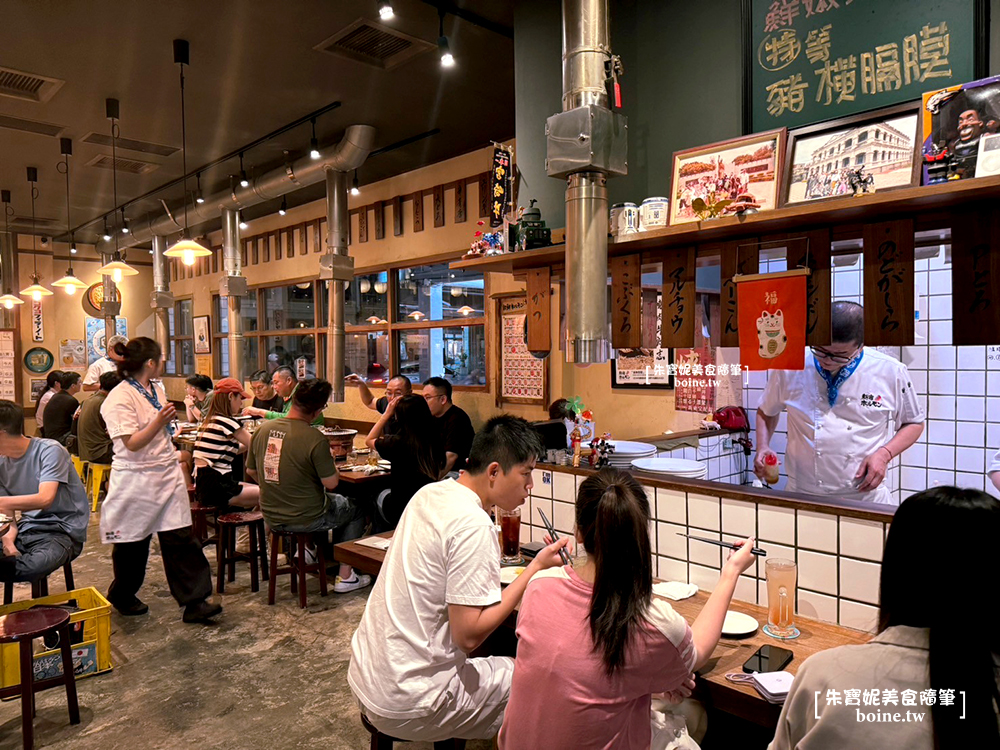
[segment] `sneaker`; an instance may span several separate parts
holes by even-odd
[[[304,555],[305,565],[312,565],[316,564],[317,560],[316,556],[313,550],[308,548],[304,548],[300,553]]]
[[[189,605],[185,609],[182,620],[186,623],[207,623],[212,618],[222,613],[222,606],[210,600],[202,600],[204,601]]]
[[[334,593],[346,593],[366,587],[371,584],[371,577],[367,575],[358,575],[356,570],[349,579],[343,579],[338,574],[334,587]]]

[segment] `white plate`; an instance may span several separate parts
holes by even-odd
[[[511,583],[525,570],[525,566],[512,566],[508,567],[502,567],[500,573],[501,583],[505,585]]]
[[[651,457],[632,460],[632,466],[641,470],[685,476],[697,476],[707,471],[707,467],[702,463],[696,460],[661,457]]]
[[[722,629],[722,635],[731,636],[740,636],[752,634],[756,631],[759,626],[758,621],[748,615],[730,610],[726,614]]]
[[[613,455],[644,455],[656,452],[656,447],[651,444],[639,442],[611,440],[610,443],[615,449]]]

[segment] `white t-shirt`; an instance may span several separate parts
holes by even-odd
[[[43,426],[43,416],[44,410],[50,400],[57,391],[50,389],[44,393],[39,400],[36,406],[35,418],[37,426],[41,429]]]
[[[164,429],[157,431],[151,440],[144,447],[137,451],[131,451],[124,445],[123,436],[132,435],[144,428],[157,417],[157,411],[147,399],[128,381],[123,381],[111,390],[101,406],[100,412],[105,421],[109,436],[113,440],[114,450],[113,467],[117,468],[120,464],[138,464],[153,463],[168,464],[177,462],[177,455],[168,432]],[[150,381],[161,407],[169,403],[162,387],[157,381]]]
[[[785,459],[789,491],[891,503],[891,498],[884,484],[870,492],[859,493],[852,481],[863,460],[891,439],[894,432],[905,424],[925,422],[925,415],[905,365],[899,361],[874,349],[865,348],[859,366],[840,387],[835,406],[829,407],[827,383],[816,370],[812,355],[807,352],[803,371],[779,370],[771,372],[758,408],[766,415],[776,416],[786,409],[788,437]]]
[[[117,364],[105,356],[100,358],[90,365],[83,380],[83,385],[99,385],[100,378],[103,374],[117,370]]]
[[[392,719],[422,718],[435,712],[448,698],[449,684],[457,678],[468,656],[452,641],[447,605],[488,606],[501,601],[499,541],[492,520],[483,509],[478,494],[451,479],[424,486],[411,498],[400,520],[360,624],[353,637],[348,682],[360,702],[374,714]]]

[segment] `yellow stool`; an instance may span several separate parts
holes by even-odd
[[[86,482],[87,463],[81,459],[76,455],[71,454],[72,462],[81,480],[82,481]]]
[[[92,512],[96,512],[97,508],[100,489],[107,475],[109,475],[111,470],[111,465],[91,463],[89,463],[92,510]]]

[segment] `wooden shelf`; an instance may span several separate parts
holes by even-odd
[[[609,240],[609,256],[750,238],[823,227],[842,229],[846,226],[910,215],[916,217],[918,229],[946,221],[946,216],[938,212],[1000,197],[1000,177],[984,177],[927,186],[884,191],[866,195],[814,201],[740,217],[734,216],[673,226],[630,235],[617,241]],[[480,269],[484,272],[513,273],[540,266],[562,266],[564,262],[565,244],[516,253],[512,253],[480,259],[453,262],[450,267]]]

